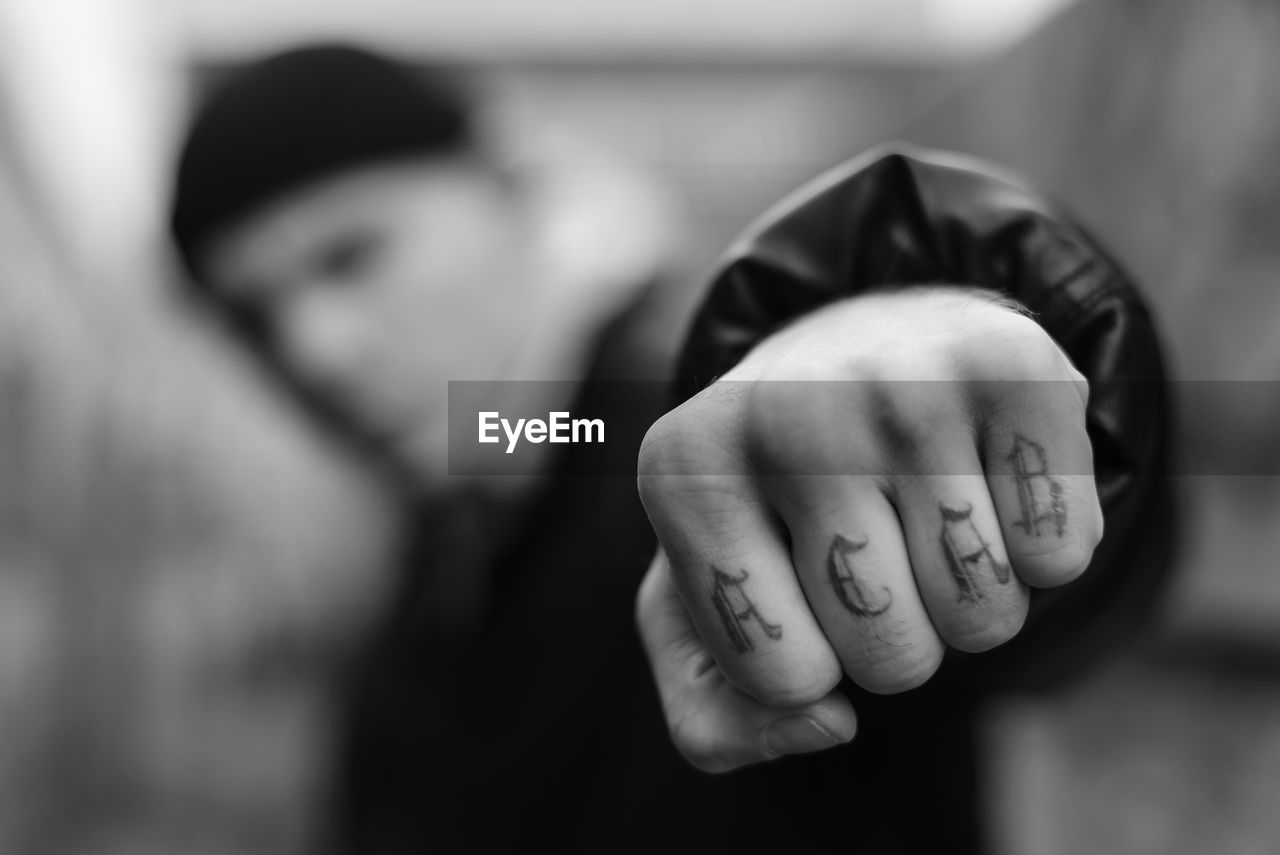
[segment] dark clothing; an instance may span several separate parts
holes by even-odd
[[[893,697],[870,696],[845,681],[861,723],[854,743],[822,754],[789,758],[715,778],[692,770],[673,749],[633,624],[633,598],[655,545],[630,477],[555,474],[492,565],[493,581],[487,614],[475,631],[442,628],[409,605],[395,616],[368,655],[354,690],[342,794],[343,851],[363,855],[428,852],[686,850],[699,843],[724,851],[981,852],[982,777],[974,733],[979,703],[994,687],[1059,679],[1114,642],[1146,610],[1167,562],[1169,527],[1161,366],[1147,315],[1120,271],[1082,234],[1024,191],[974,170],[891,153],[837,174],[735,247],[696,320],[680,371],[688,393],[720,375],[769,332],[801,313],[866,288],[922,283],[961,283],[1001,290],[1030,308],[1095,386],[1087,412],[1108,531],[1089,574],[1060,592],[1036,593],[1025,633],[998,651],[977,656],[949,653],[939,677],[923,688]],[[594,377],[615,376],[607,366],[625,364],[626,337],[606,332]],[[670,401],[636,395],[617,418],[656,418]],[[418,554],[407,569],[410,574],[431,573],[433,556]],[[616,450],[634,460],[635,446]]]

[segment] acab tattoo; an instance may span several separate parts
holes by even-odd
[[[851,557],[865,548],[868,542],[865,538],[856,542],[836,533],[829,551],[827,564],[828,576],[840,602],[847,610],[860,617],[873,617],[886,613],[892,602],[892,594],[887,586],[877,590],[869,587],[864,581],[859,579],[850,561]]]
[[[1043,528],[1052,528],[1060,538],[1064,534],[1067,520],[1066,508],[1061,482],[1049,475],[1046,454],[1042,446],[1020,434],[1015,434],[1014,446],[1008,458],[1012,466],[1017,487],[1022,517],[1014,523],[1028,534],[1037,537],[1041,536]]]
[[[992,551],[989,543],[984,539],[971,518],[973,509],[971,505],[963,509],[954,509],[940,503],[939,507],[943,523],[940,539],[949,568],[957,584],[961,600],[975,602],[985,598],[979,579],[984,572],[994,577],[999,584],[1006,584],[1011,580],[1010,566],[998,560]]]
[[[754,650],[755,645],[747,627],[754,622],[762,633],[771,640],[779,640],[782,635],[782,626],[767,621],[744,589],[744,584],[749,577],[748,570],[742,569],[739,576],[733,576],[712,565],[713,583],[711,599],[732,647],[737,653],[745,653]]]

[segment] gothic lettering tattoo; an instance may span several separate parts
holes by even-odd
[[[841,603],[848,610],[859,617],[873,617],[885,613],[891,605],[892,595],[888,587],[882,587],[878,590],[870,589],[855,573],[850,561],[852,556],[866,547],[868,542],[865,538],[855,542],[836,533],[829,552],[827,566],[829,579]]]
[[[1014,522],[1028,534],[1038,537],[1042,535],[1042,527],[1052,527],[1060,538],[1064,534],[1067,516],[1061,483],[1049,475],[1046,454],[1043,447],[1020,434],[1016,434],[1013,448],[1008,458],[1012,466],[1017,486],[1022,518]]]
[[[745,653],[754,650],[754,643],[748,631],[749,622],[754,621],[766,637],[776,641],[782,637],[782,626],[768,622],[761,614],[755,604],[743,588],[743,584],[749,577],[748,571],[743,569],[740,576],[733,576],[712,565],[714,583],[711,599],[732,647],[737,653]]]
[[[939,505],[943,523],[940,540],[951,572],[958,586],[960,599],[971,602],[986,598],[980,583],[980,572],[984,569],[1001,584],[1007,584],[1011,577],[1009,564],[998,561],[987,542],[979,532],[971,518],[972,505],[960,510]]]

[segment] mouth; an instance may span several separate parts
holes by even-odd
[[[376,444],[396,449],[409,445],[414,434],[415,423],[413,419],[408,417],[395,418],[385,413],[371,413],[368,409],[352,414],[364,427],[365,434]]]
[[[393,450],[407,444],[414,430],[415,420],[411,414],[396,411],[387,406],[375,406],[373,402],[350,394],[339,395],[319,394],[312,397],[339,425],[359,438],[362,443],[381,449]]]
[[[421,448],[436,431],[434,425],[437,419],[427,417],[434,409],[425,395],[395,395],[387,388],[370,388],[372,384],[361,389],[313,389],[312,397],[340,428],[354,436],[363,445],[379,454],[399,460],[415,458],[421,454]]]

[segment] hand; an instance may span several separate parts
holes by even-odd
[[[938,288],[859,296],[813,313],[762,342],[726,376],[652,426],[640,453],[639,492],[662,545],[637,596],[637,619],[676,746],[697,767],[713,772],[847,742],[857,729],[853,709],[836,688],[843,673],[871,692],[894,693],[924,684],[939,667],[946,646],[969,652],[985,651],[1012,639],[1025,621],[1031,588],[1064,585],[1084,571],[1103,530],[1085,421],[1087,382],[1037,323],[986,292]]]

